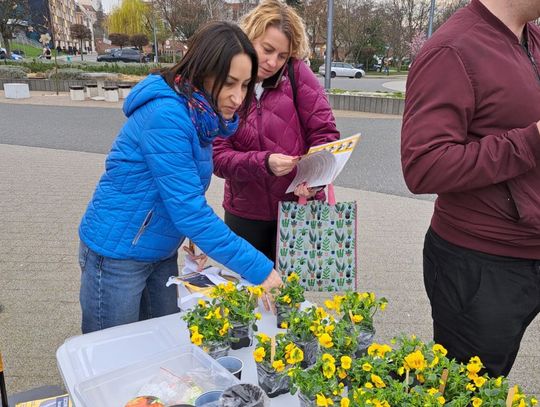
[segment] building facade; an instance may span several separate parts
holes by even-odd
[[[77,6],[75,0],[29,0],[32,16],[32,22],[35,30],[41,33],[49,33],[52,38],[52,45],[55,47],[60,46],[60,48],[77,47],[77,42],[72,39],[70,32],[71,25],[76,24],[76,10]]]
[[[90,52],[96,52],[95,40],[94,25],[97,20],[97,11],[94,7],[91,1],[80,0],[77,6],[76,11],[76,23],[81,24],[85,26],[90,30],[91,34],[91,38],[83,42],[83,51]]]

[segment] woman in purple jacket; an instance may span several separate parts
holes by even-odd
[[[339,139],[334,117],[323,89],[310,69],[303,61],[308,55],[309,49],[304,23],[295,10],[279,0],[264,0],[244,18],[242,26],[256,49],[259,61],[258,80],[255,89],[256,97],[234,136],[227,139],[217,138],[214,143],[214,174],[226,179],[224,196],[225,222],[234,232],[245,239],[275,262],[278,202],[296,200],[297,196],[323,198],[322,193],[317,196],[317,191],[303,186],[298,187],[292,195],[285,192],[295,175],[295,168],[300,156],[306,153],[310,147]],[[293,71],[293,78],[289,77],[289,71]]]

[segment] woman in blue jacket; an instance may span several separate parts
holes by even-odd
[[[169,276],[178,274],[177,251],[184,239],[189,238],[208,255],[253,283],[262,285],[268,290],[282,283],[270,260],[232,232],[208,205],[205,196],[212,174],[212,142],[217,136],[228,137],[236,131],[238,124],[237,111],[249,102],[257,75],[257,56],[249,40],[236,25],[215,21],[203,28],[193,36],[186,56],[174,67],[149,76],[133,88],[123,107],[127,120],[116,139],[106,160],[106,167],[79,227],[80,242],[79,260],[82,272],[80,297],[83,333],[178,312],[175,287],[164,287]]]

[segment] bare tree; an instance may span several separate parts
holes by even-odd
[[[442,4],[438,5],[434,23],[434,31],[439,28],[442,24],[458,10],[461,8],[466,6],[471,1],[467,0],[451,0],[453,1],[446,2]]]
[[[168,24],[172,33],[182,40],[186,40],[192,36],[199,27],[201,25],[210,19],[210,15],[212,8],[208,7],[209,2],[203,2],[199,0],[155,0],[155,5],[159,13]]]
[[[425,31],[427,26],[429,9],[430,4],[428,0],[387,0],[383,5],[386,17],[384,26],[386,47],[388,47],[385,56],[392,56],[395,64],[398,71],[401,70],[401,63],[404,57],[409,56],[409,49],[408,45],[412,42],[413,37],[419,32]]]
[[[22,25],[28,17],[29,13],[27,0],[0,0],[0,42],[4,44],[7,52],[6,59],[11,55],[11,40],[13,36],[15,28],[19,25]]]
[[[327,0],[305,0],[301,13],[305,22],[306,29],[308,36],[311,50],[314,51],[317,44],[326,40],[326,32]]]
[[[129,44],[130,37],[126,34],[120,33],[111,33],[110,35],[109,33],[109,38],[112,44],[115,45],[119,46],[121,48]]]
[[[85,40],[89,40],[92,38],[92,34],[90,29],[84,25],[82,24],[74,24],[70,26],[70,30],[71,36],[75,39],[79,41],[81,58],[82,61],[83,59],[83,41]]]

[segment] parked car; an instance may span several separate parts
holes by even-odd
[[[131,48],[125,48],[121,49],[114,49],[109,53],[98,55],[97,60],[99,62],[149,62],[148,56],[138,50]]]
[[[356,68],[352,65],[348,63],[338,62],[332,62],[331,67],[331,72],[330,76],[333,78],[337,76],[340,76],[354,78],[361,78],[366,75],[363,69]],[[319,67],[319,74],[325,77],[325,66],[324,64]]]

